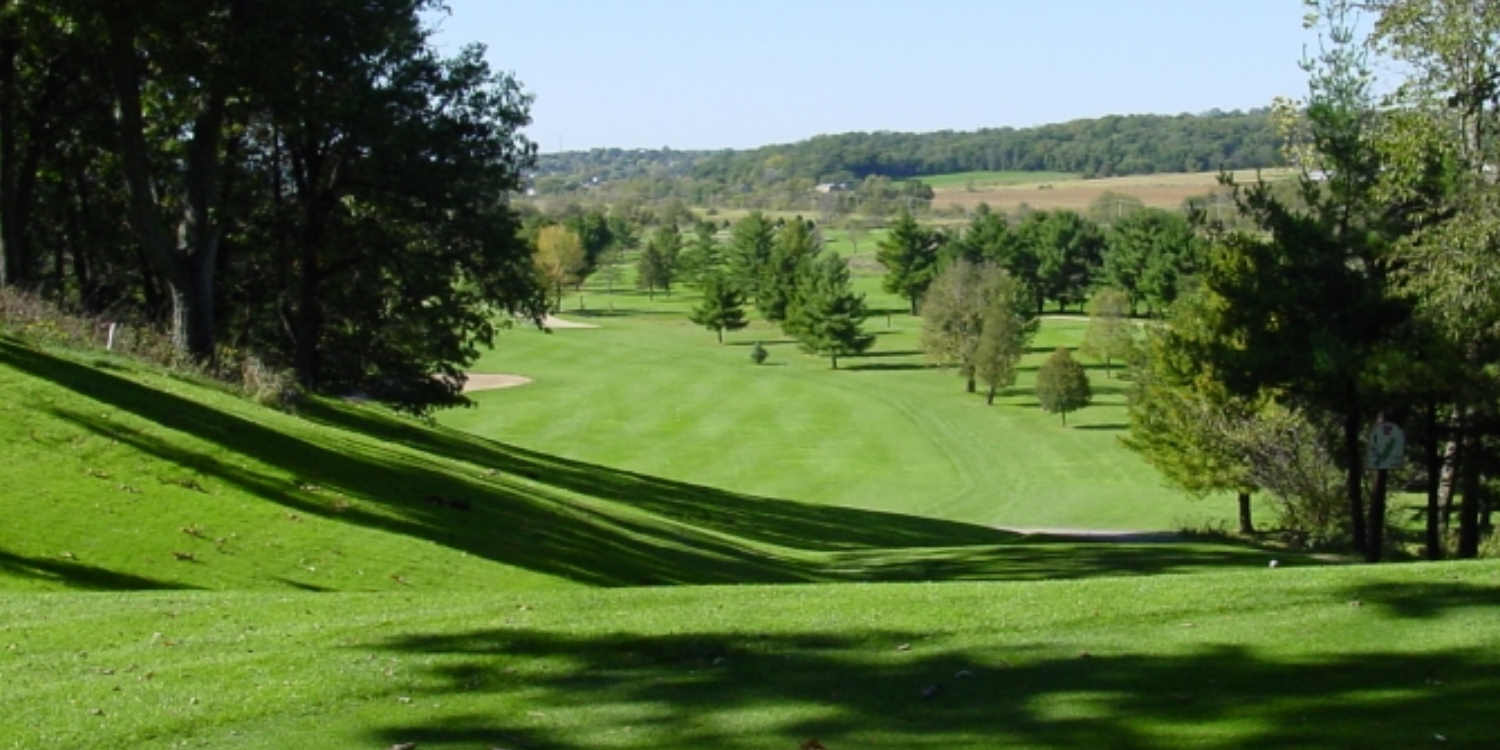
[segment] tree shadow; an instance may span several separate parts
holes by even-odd
[[[915,356],[924,354],[919,350],[887,350],[885,351],[878,351],[866,352],[857,356],[861,358],[875,358],[892,357]]]
[[[505,627],[454,633],[412,633],[392,638],[377,648],[420,658],[424,674],[402,690],[443,701],[468,700],[480,705],[519,706],[499,715],[442,717],[403,721],[394,717],[368,731],[370,743],[498,743],[506,747],[585,748],[607,743],[616,748],[792,748],[814,737],[831,748],[1176,748],[1352,748],[1426,745],[1439,733],[1450,747],[1482,747],[1493,738],[1493,697],[1500,688],[1500,664],[1488,653],[1458,648],[1417,653],[1329,650],[1275,657],[1245,645],[1205,643],[1170,649],[1121,646],[1104,636],[1094,648],[1085,634],[1060,643],[1018,643],[1000,636],[994,646],[955,644],[948,634],[840,626],[770,634],[723,629],[654,634]],[[754,721],[755,733],[745,734],[745,720]],[[528,717],[569,715],[543,722]]]
[[[943,366],[930,363],[868,363],[864,364],[844,365],[841,369],[852,371],[908,371],[938,369]]]
[[[28,557],[0,550],[0,570],[4,575],[38,580],[59,584],[71,589],[103,591],[142,590],[153,589],[191,589],[195,587],[167,581],[117,572],[77,562],[36,557]]]
[[[1107,431],[1119,431],[1129,429],[1130,425],[1127,423],[1098,423],[1094,424],[1086,424],[1072,425],[1073,429],[1084,430]]]
[[[726,341],[724,345],[729,346],[747,347],[754,346],[757,342],[766,347],[773,346],[786,345],[798,343],[794,340],[788,339],[774,339],[770,340],[748,340]]]
[[[1391,614],[1406,618],[1431,619],[1462,609],[1491,609],[1500,611],[1500,585],[1485,587],[1453,582],[1411,583],[1372,582],[1350,587],[1346,592],[1351,601],[1371,604]]]

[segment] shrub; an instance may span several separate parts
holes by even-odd
[[[750,353],[750,357],[753,362],[758,365],[763,363],[768,358],[768,353],[760,342],[756,342],[753,347]]]

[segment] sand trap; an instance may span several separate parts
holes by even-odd
[[[486,373],[467,373],[467,379],[463,387],[463,392],[467,392],[496,389],[520,386],[533,382],[531,378],[512,374]]]
[[[575,329],[598,328],[598,325],[567,320],[549,315],[542,320],[545,327],[557,329]]]

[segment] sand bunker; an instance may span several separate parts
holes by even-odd
[[[598,328],[598,325],[567,320],[549,315],[543,319],[543,323],[547,328],[559,329]]]
[[[531,378],[512,374],[488,373],[467,373],[467,379],[463,387],[463,392],[469,392],[513,387],[528,384],[533,382]]]

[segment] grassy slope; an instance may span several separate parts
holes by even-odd
[[[994,748],[1486,747],[1494,739],[1494,696],[1500,688],[1499,564],[1483,562],[1236,572],[1151,578],[1029,583],[707,587],[514,593],[344,594],[193,593],[0,595],[0,660],[7,676],[0,693],[7,710],[0,748],[237,747],[369,748],[414,741],[422,748],[717,748],[786,750],[814,737],[830,748]]]
[[[6,447],[8,522],[0,527],[0,589],[111,589],[162,588],[361,590],[547,588],[573,583],[603,584],[1033,578],[1136,574],[1264,564],[1265,552],[1227,545],[1090,545],[1004,533],[987,527],[900,512],[845,508],[722,489],[640,471],[627,471],[392,417],[374,408],[314,400],[294,417],[138,365],[44,353],[0,338],[0,439]],[[592,410],[599,424],[611,424],[610,404]],[[545,382],[513,391],[544,393],[559,384]],[[837,482],[815,472],[808,486]],[[484,414],[506,414],[492,405]]]

